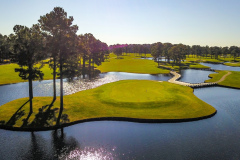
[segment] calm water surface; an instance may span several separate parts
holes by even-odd
[[[202,83],[206,80],[209,79],[208,75],[214,73],[213,71],[200,70],[190,69],[185,69],[187,70],[182,70],[180,74],[182,75],[181,79],[179,81],[187,82],[192,83]]]
[[[146,159],[156,160],[163,159],[200,159],[240,159],[240,117],[240,112],[239,108],[240,100],[240,90],[220,87],[209,87],[205,88],[194,89],[194,94],[201,99],[215,107],[219,112],[213,117],[208,119],[190,122],[178,123],[161,123],[155,124],[109,121],[89,122],[78,124],[64,128],[62,132],[59,129],[58,132],[51,131],[37,132],[32,133],[26,132],[17,132],[0,130],[0,151],[1,159],[5,160],[12,159],[102,159],[139,159],[137,160]],[[197,70],[190,70],[191,74],[203,74],[205,77],[205,71]],[[194,81],[191,77],[196,78],[188,73],[184,73],[184,78],[188,77],[185,81]],[[111,77],[113,73],[105,73]],[[163,80],[167,77],[158,76]],[[0,86],[0,92],[2,95],[1,88],[6,86]],[[17,89],[13,92],[21,93]],[[12,95],[12,99],[16,99],[16,97]],[[50,85],[51,81],[45,83]],[[123,73],[123,77],[128,75]],[[35,86],[41,85],[37,83]],[[8,88],[4,91],[12,89]]]
[[[200,64],[211,67],[212,69],[219,70],[225,70],[236,71],[240,71],[240,67],[233,67],[221,64],[206,63],[200,63]]]

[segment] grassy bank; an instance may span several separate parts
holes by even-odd
[[[66,123],[93,118],[110,117],[121,117],[145,119],[177,119],[181,120],[182,119],[197,118],[213,114],[216,110],[211,106],[199,99],[193,94],[193,90],[188,87],[173,84],[166,82],[162,82],[143,80],[126,80],[107,84],[94,89],[83,91],[70,95],[64,97],[64,107],[62,123]],[[55,125],[58,116],[59,100],[59,97],[49,110],[49,105],[52,99],[51,97],[34,97],[33,104],[34,108],[33,109],[34,113],[29,116],[28,123],[23,124],[23,121],[27,119],[29,111],[29,103],[23,105],[29,98],[24,98],[12,101],[0,107],[0,121],[2,125],[18,127],[47,127]]]
[[[236,71],[221,71],[219,70],[215,72],[218,72],[216,73],[211,74],[208,76],[212,78],[211,79],[204,81],[207,82],[216,82],[218,81],[225,75],[229,72],[231,72],[231,74],[227,76],[224,80],[218,83],[220,85],[229,87],[240,88],[240,84],[239,82],[240,76],[240,72]]]

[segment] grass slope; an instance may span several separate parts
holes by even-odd
[[[115,55],[111,54],[110,53],[110,57],[109,61],[103,62],[102,65],[98,66],[97,69],[98,69],[102,72],[122,72],[139,73],[154,74],[169,73],[169,70],[163,69],[157,67],[157,63],[151,60],[143,59],[139,59],[141,58],[133,55],[135,54],[131,54],[127,56],[122,56],[122,59],[117,59]]]
[[[240,76],[240,72],[236,71],[229,71],[230,72],[232,73],[226,77],[224,81],[223,79],[223,81],[218,83],[220,85],[229,87],[240,88],[240,84],[239,82]],[[208,76],[212,78],[211,79],[204,81],[207,82],[216,82],[222,78],[222,76],[224,76],[228,71],[223,71],[217,70],[219,71],[215,71],[219,73],[215,73],[211,74]]]
[[[216,110],[211,106],[196,97],[193,93],[193,89],[188,87],[178,85],[165,82],[161,82],[145,80],[125,80],[112,83],[106,84],[94,89],[83,91],[70,95],[64,97],[64,107],[62,123],[67,123],[82,120],[93,118],[110,117],[123,117],[145,119],[182,119],[197,118],[213,114]],[[29,104],[23,105],[29,98],[24,98],[12,101],[0,107],[0,121],[2,125],[18,127],[46,127],[56,125],[56,117],[58,116],[59,98],[56,101],[52,107],[48,109],[48,105],[51,103],[52,97],[34,97],[33,104],[34,108],[33,109],[34,113],[30,115],[27,123],[23,126],[23,121],[28,118]]]

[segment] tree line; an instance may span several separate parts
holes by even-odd
[[[120,44],[110,45],[109,48],[110,52],[114,53],[118,56],[126,54],[133,53],[137,54],[140,56],[146,55],[147,53],[151,53],[151,54],[155,60],[159,61],[163,56],[167,61],[168,62],[173,61],[173,63],[180,63],[185,60],[188,55],[188,58],[191,54],[194,57],[210,57],[216,59],[218,59],[220,55],[221,56],[225,59],[228,55],[229,56],[233,57],[235,61],[237,59],[236,58],[240,56],[240,49],[238,46],[222,47],[215,46],[211,47],[207,46],[193,45],[192,46],[181,44],[176,44],[166,43],[156,42],[158,43],[148,44]]]

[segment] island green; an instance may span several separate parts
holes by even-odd
[[[216,110],[211,106],[198,98],[193,94],[193,90],[192,88],[165,82],[145,80],[125,80],[103,85],[99,87],[92,89],[78,92],[74,94],[64,96],[64,108],[61,123],[67,124],[73,122],[95,118],[112,117],[121,117],[146,120],[148,119],[155,120],[176,120],[183,121],[189,119],[196,119],[209,116],[215,114]],[[53,97],[34,97],[33,102],[33,112],[28,118],[29,108],[29,104],[22,105],[29,99],[27,98],[23,98],[15,100],[5,104],[0,107],[0,121],[2,126],[6,126],[28,128],[33,128],[50,127],[56,125],[56,118],[58,115],[59,101],[58,97],[52,107],[48,107]],[[27,120],[27,123],[22,123]]]

